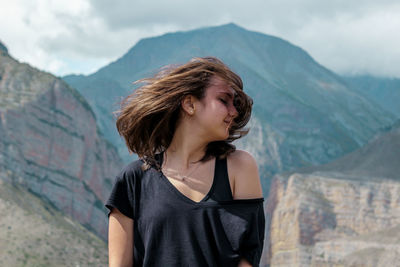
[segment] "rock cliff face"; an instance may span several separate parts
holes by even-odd
[[[325,166],[315,168],[284,175],[277,175],[272,182],[271,189],[266,208],[267,220],[267,232],[263,262],[272,266],[400,266],[400,177],[396,171],[400,162],[400,126],[380,136],[361,149],[345,157]],[[384,153],[387,157],[381,157]]]
[[[103,202],[107,196],[116,173],[121,168],[122,163],[114,147],[103,139],[97,127],[95,115],[88,104],[78,92],[70,87],[63,81],[49,74],[37,70],[26,64],[22,64],[13,59],[6,53],[1,53],[0,59],[0,178],[7,182],[20,184],[47,201],[101,236],[105,238],[107,230],[107,222],[103,206]]]

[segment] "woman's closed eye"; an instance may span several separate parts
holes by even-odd
[[[222,103],[227,104],[229,103],[225,100],[226,99],[221,98],[219,99]]]

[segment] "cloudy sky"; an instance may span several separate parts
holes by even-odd
[[[0,0],[0,39],[7,47],[12,56],[22,62],[27,62],[36,67],[53,73],[59,76],[72,73],[88,74],[120,57],[142,38],[160,35],[167,32],[185,31],[208,26],[215,26],[232,22],[247,29],[280,37],[304,49],[321,64],[340,74],[362,74],[366,73],[378,76],[400,77],[400,1],[396,0],[332,0],[328,1],[314,0],[213,0],[192,1],[186,0],[114,0]]]

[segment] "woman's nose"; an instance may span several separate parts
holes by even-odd
[[[234,118],[236,118],[238,116],[238,112],[235,106],[233,105],[232,104],[229,111],[229,115]]]

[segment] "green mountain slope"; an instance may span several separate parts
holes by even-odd
[[[343,77],[346,83],[354,90],[372,101],[376,102],[381,108],[393,114],[398,118],[400,118],[400,79],[392,78],[375,77],[367,75],[361,76],[353,76]]]
[[[52,206],[42,200],[22,187],[9,184],[0,180],[0,266],[107,266],[107,247],[104,241],[87,230],[78,223],[68,218]]]

